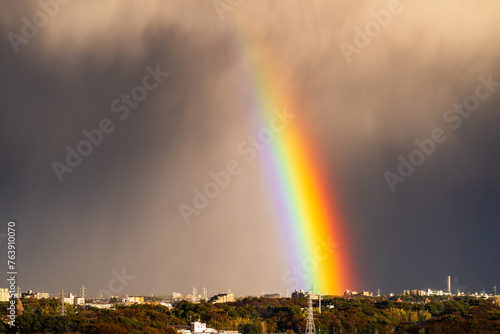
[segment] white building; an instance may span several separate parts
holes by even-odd
[[[428,289],[427,292],[427,296],[441,296],[452,295],[451,292],[445,292],[441,290],[434,290]]]
[[[206,323],[203,323],[199,321],[194,321],[196,322],[191,322],[191,328],[190,326],[191,333],[217,333],[217,331],[215,329],[209,328],[206,327]]]
[[[98,303],[94,303],[90,304],[87,305],[89,305],[96,308],[103,309],[114,309],[115,304],[105,303],[104,304]]]
[[[4,301],[9,301],[9,292],[8,288],[0,288],[0,301],[6,302]]]
[[[122,303],[134,304],[135,303],[144,303],[144,297],[132,297],[126,296],[128,297],[122,298]]]
[[[70,292],[69,297],[63,297],[63,302],[69,304],[74,304],[74,302],[75,296],[71,293]]]
[[[82,297],[75,297],[74,300],[74,305],[85,305],[85,299]]]
[[[25,293],[23,293],[21,294],[22,298],[26,298],[41,299],[45,298],[48,299],[49,297],[49,293],[37,292],[36,293],[31,290],[29,290]]]
[[[78,305],[85,305],[85,299],[82,297],[80,297],[74,296],[71,292],[68,297],[63,297],[63,302],[67,304]]]
[[[49,299],[50,297],[49,293],[37,292],[38,293],[34,293],[34,298],[37,299]]]

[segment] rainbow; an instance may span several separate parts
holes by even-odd
[[[281,225],[288,263],[297,271],[285,273],[282,279],[285,284],[294,284],[286,288],[313,289],[315,293],[335,295],[340,295],[347,289],[351,289],[355,286],[348,249],[349,242],[343,229],[343,224],[336,197],[331,187],[332,181],[325,172],[317,149],[305,126],[307,113],[298,100],[291,95],[288,87],[279,74],[279,62],[273,61],[271,54],[265,47],[253,45],[239,41],[250,82],[247,86],[246,105],[258,120],[256,123],[262,128],[267,126],[276,113],[276,109],[286,109],[286,113],[296,115],[283,130],[275,134],[274,138],[261,157],[266,171],[277,219]]]

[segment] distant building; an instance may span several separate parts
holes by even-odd
[[[309,291],[300,290],[296,290],[291,294],[291,298],[309,298]],[[311,298],[314,299],[318,299],[318,296],[314,294],[311,293]]]
[[[33,291],[31,290],[29,290],[25,293],[21,293],[21,298],[27,298],[25,299],[33,298]]]
[[[68,297],[63,297],[63,302],[67,304],[78,305],[85,305],[85,299],[82,297],[78,297],[70,293]]]
[[[345,290],[344,295],[343,293],[343,298],[350,299],[352,296],[357,295],[357,292],[348,290]]]
[[[208,328],[206,327],[206,323],[203,323],[199,321],[194,321],[196,322],[191,322],[190,326],[178,325],[173,325],[168,327],[170,327],[176,329],[179,334],[186,334],[205,333],[221,333],[216,330],[212,328]]]
[[[373,292],[365,291],[361,291],[363,292],[359,293],[355,291],[346,290],[344,293],[343,298],[350,299],[350,298],[369,297],[373,297]]]
[[[218,294],[214,296],[210,299],[210,302],[215,303],[221,303],[232,302],[236,301],[236,300],[233,293],[225,293],[223,294]]]
[[[74,299],[75,297],[71,292],[68,297],[63,297],[63,302],[69,304],[74,304]]]
[[[404,296],[408,295],[412,295],[423,296],[427,295],[426,291],[424,290],[403,290],[403,294]]]
[[[194,321],[196,322],[191,322],[190,327],[191,333],[217,333],[217,331],[215,329],[209,328],[206,327],[206,323],[203,323],[199,321]]]
[[[173,292],[172,297],[173,300],[180,300],[182,299],[182,295],[181,293]]]
[[[74,300],[74,305],[85,305],[85,299],[82,297],[75,297]]]
[[[124,303],[129,304],[137,304],[144,303],[144,297],[128,297],[128,296],[122,299],[123,304]]]
[[[307,298],[309,293],[303,290],[296,290],[291,294],[291,298]]]
[[[28,290],[27,293],[22,293],[21,296],[23,298],[41,299],[46,298],[48,299],[49,297],[49,293],[41,293],[39,292],[35,293],[31,290]]]
[[[50,297],[49,293],[38,292],[34,294],[34,298],[37,299],[49,299]]]
[[[428,289],[427,292],[427,296],[438,296],[453,295],[449,292],[444,292],[441,290],[434,290]]]
[[[109,303],[93,303],[88,305],[90,305],[90,306],[101,309],[114,309],[114,306],[116,305]]]
[[[192,295],[193,294],[190,294],[186,295],[183,299],[190,302],[195,303],[199,303],[200,301],[200,296]]]
[[[275,294],[264,294],[260,297],[265,298],[279,298],[282,296],[278,293],[273,293]]]
[[[151,305],[160,305],[166,307],[170,310],[173,309],[173,305],[170,303],[159,301],[146,301],[148,302],[144,302],[144,304]]]
[[[0,301],[7,302],[5,301],[9,301],[9,292],[8,288],[0,288]]]
[[[198,321],[194,322],[191,322],[190,329],[192,333],[204,333],[206,330],[206,323],[202,323]]]

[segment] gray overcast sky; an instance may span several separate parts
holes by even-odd
[[[0,12],[0,149],[0,217],[6,234],[6,221],[16,219],[18,231],[18,281],[22,289],[77,292],[83,283],[91,295],[109,287],[117,271],[131,276],[116,288],[120,293],[151,294],[190,293],[192,286],[209,288],[209,295],[230,289],[238,295],[287,290],[282,274],[289,270],[279,228],[273,216],[265,177],[258,159],[244,166],[243,171],[187,226],[177,206],[192,201],[192,189],[206,184],[209,172],[223,169],[228,161],[238,158],[236,147],[253,132],[243,96],[249,88],[241,70],[245,62],[237,45],[244,40],[250,48],[265,44],[284,69],[279,74],[306,108],[303,113],[337,188],[358,281],[351,289],[387,292],[421,288],[445,289],[444,278],[450,274],[461,290],[492,290],[493,283],[499,283],[500,158],[499,153],[500,83],[499,4],[492,0],[470,2],[394,1],[349,2],[345,1],[245,1],[218,12],[211,1],[160,2],[72,1],[66,4],[45,0],[40,1],[2,1]],[[68,145],[74,149],[85,138],[81,131],[95,129],[103,119],[110,119],[112,130],[60,183],[52,168],[53,161],[64,163]],[[383,173],[398,173],[399,155],[408,158],[417,147],[414,141],[428,139],[436,128],[447,137],[403,183],[397,182],[393,193]],[[121,102],[112,110],[113,101],[142,83],[144,76],[158,68],[169,76],[158,76],[159,83],[134,109]],[[466,101],[476,111],[446,111]],[[366,29],[373,29],[368,37],[357,36]],[[5,254],[6,239],[0,239]]]

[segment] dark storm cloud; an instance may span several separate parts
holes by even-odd
[[[231,287],[241,294],[287,288],[280,277],[284,271],[283,249],[269,203],[268,191],[258,162],[244,166],[243,171],[188,227],[179,213],[178,204],[192,200],[192,189],[209,181],[208,172],[222,169],[229,160],[237,158],[236,146],[250,134],[247,106],[241,104],[242,56],[237,45],[244,40],[251,45],[267,44],[281,64],[281,75],[304,108],[303,112],[325,158],[343,207],[362,286],[352,287],[396,292],[404,288],[443,288],[442,279],[450,273],[472,289],[485,289],[500,275],[493,265],[499,216],[498,133],[500,90],[494,93],[455,131],[443,119],[443,112],[474,92],[479,74],[500,81],[497,68],[500,49],[494,42],[498,25],[493,23],[497,5],[488,0],[477,4],[414,2],[401,1],[402,11],[348,63],[339,45],[354,42],[355,29],[373,20],[371,12],[388,8],[385,1],[371,3],[289,2],[286,6],[267,1],[242,3],[220,21],[210,2],[172,6],[159,2],[144,4],[109,1],[104,4],[96,2],[72,2],[60,7],[57,14],[15,53],[7,37],[1,41],[1,147],[4,159],[1,167],[1,220],[16,218],[19,223],[20,284],[56,291],[87,285],[91,294],[106,288],[114,270],[125,270],[136,277],[126,288],[132,293],[168,293],[206,284],[214,293]],[[384,178],[385,170],[396,172],[399,154],[407,157],[415,148],[414,140],[428,138],[435,127],[444,128],[449,138],[393,193]],[[82,130],[96,128],[103,118],[111,119],[115,128],[60,184],[51,167],[52,161],[64,162],[67,144],[74,148],[83,137]],[[141,83],[148,67],[158,66],[170,75],[123,121],[111,109],[111,102]],[[0,36],[21,32],[24,16],[31,20],[41,6],[36,2],[10,3],[1,10]]]

